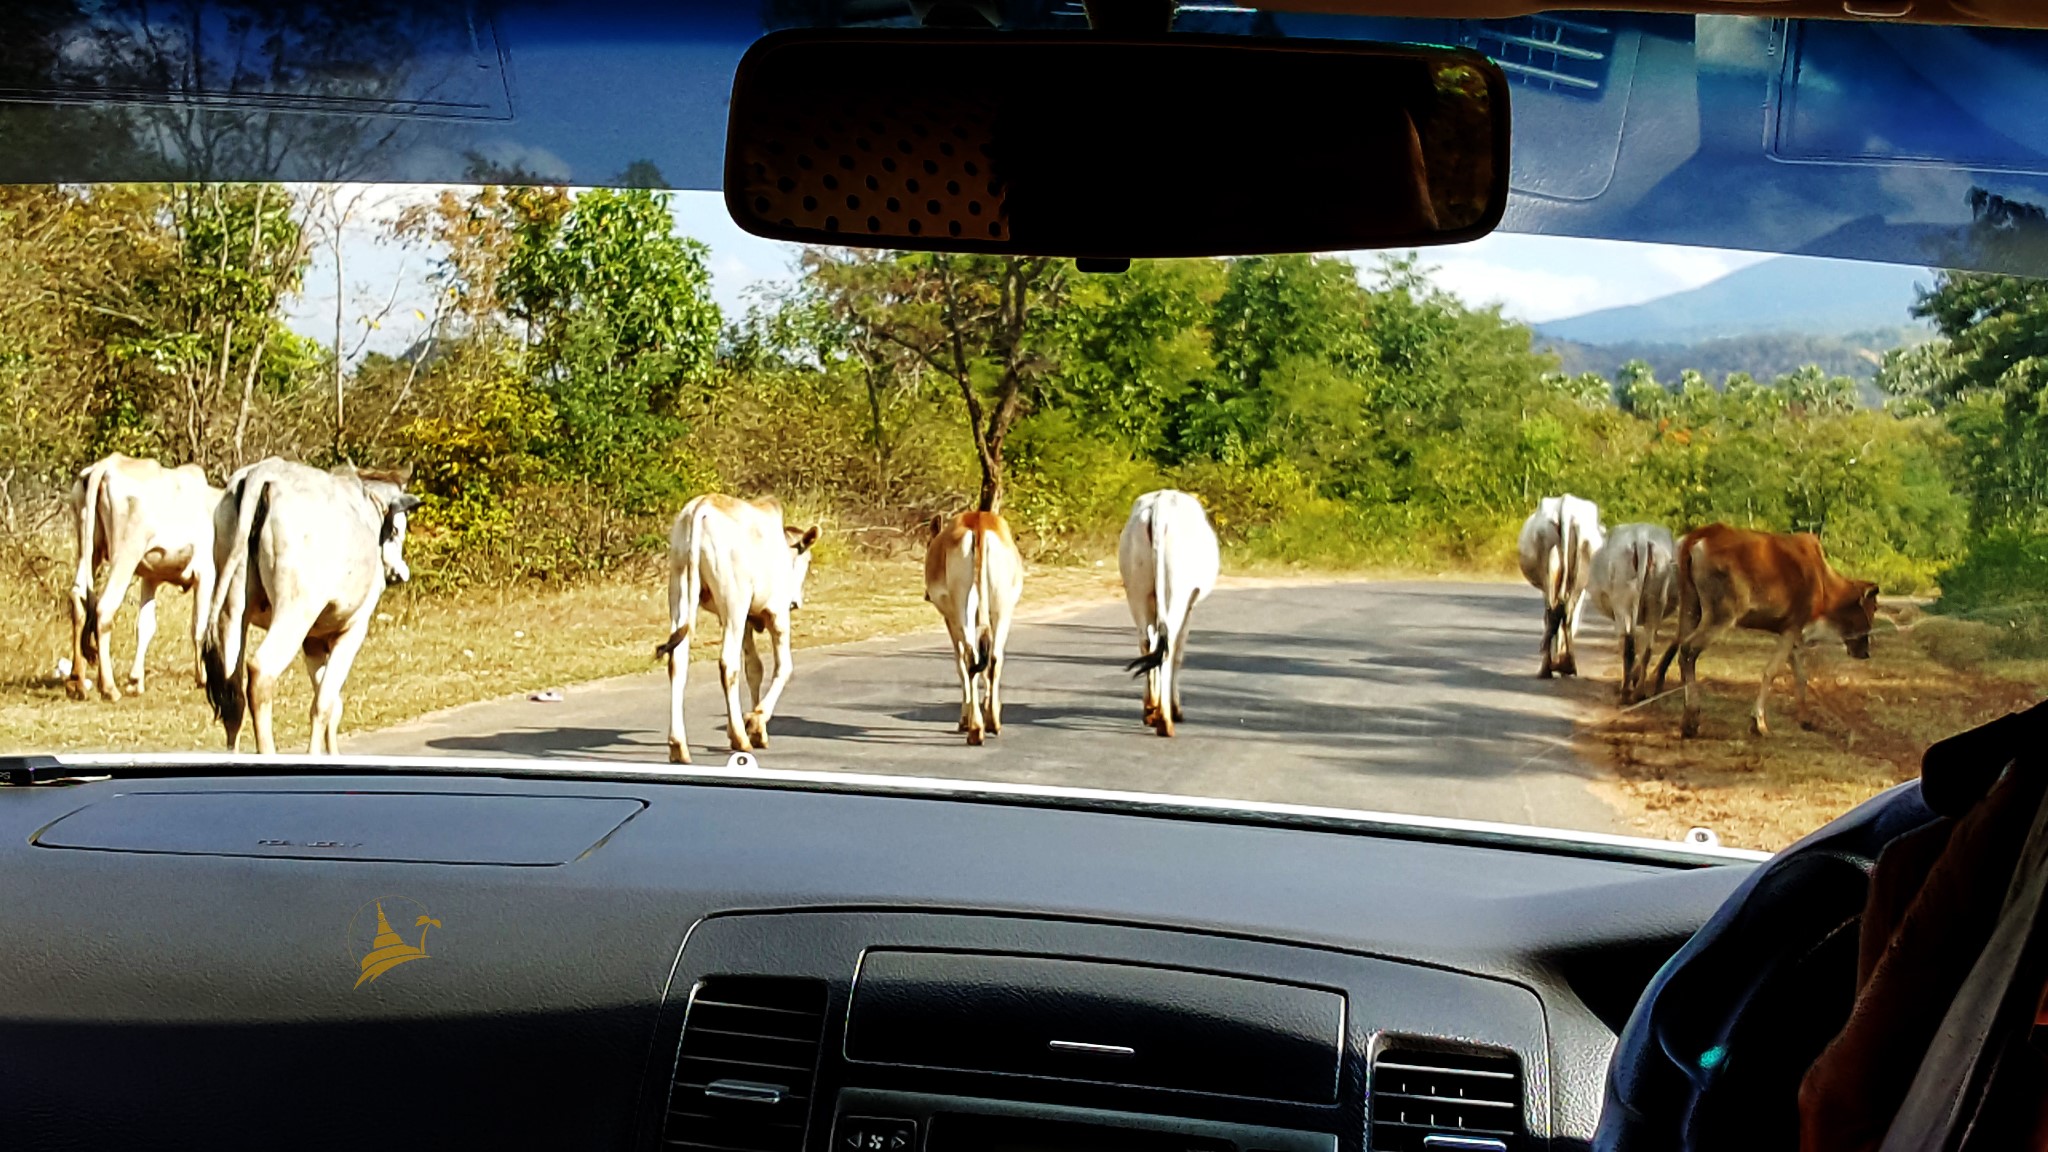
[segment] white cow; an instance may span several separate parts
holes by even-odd
[[[1198,498],[1176,490],[1159,490],[1138,497],[1120,536],[1119,566],[1132,617],[1139,630],[1140,657],[1126,668],[1145,677],[1144,720],[1162,736],[1173,736],[1175,724],[1182,720],[1179,673],[1185,656],[1192,611],[1213,589],[1220,575],[1220,547]]]
[[[1664,526],[1645,523],[1629,523],[1615,527],[1593,558],[1590,591],[1594,606],[1613,620],[1621,651],[1620,701],[1625,705],[1639,699],[1663,619],[1677,607],[1676,558],[1674,538]]]
[[[995,512],[971,511],[950,518],[935,515],[924,564],[926,598],[941,613],[950,635],[962,691],[960,728],[970,745],[982,745],[986,735],[1000,734],[1002,713],[1000,688],[1007,638],[1024,582],[1023,564],[1006,521]]]
[[[72,655],[65,688],[74,697],[83,698],[88,664],[98,664],[97,687],[103,698],[119,700],[110,645],[113,620],[125,598],[131,579],[141,579],[135,655],[129,677],[136,694],[144,691],[146,654],[156,630],[156,595],[161,585],[170,584],[193,593],[194,681],[203,687],[206,678],[197,653],[205,632],[215,581],[213,511],[223,492],[209,484],[201,467],[192,463],[168,470],[154,460],[133,458],[116,453],[80,471],[70,494],[76,533],[76,569],[71,593]],[[106,582],[94,596],[94,571],[100,562],[108,564]]]
[[[1545,604],[1545,628],[1541,676],[1577,675],[1573,645],[1580,613],[1591,574],[1591,560],[1604,541],[1596,504],[1567,494],[1540,500],[1539,507],[1523,524],[1517,545],[1520,568],[1527,581],[1543,593]]]
[[[258,753],[276,753],[272,716],[279,676],[302,651],[312,688],[310,754],[337,753],[342,687],[366,637],[384,588],[411,577],[402,555],[408,514],[420,501],[402,490],[400,476],[341,467],[330,472],[273,457],[236,472],[215,514],[218,584],[212,612],[214,624],[203,648],[209,697],[232,752],[238,746],[245,708],[252,714]],[[247,633],[252,624],[267,631],[260,645],[250,653]]]
[[[669,536],[669,612],[672,632],[656,653],[666,657],[670,686],[669,754],[671,762],[690,764],[683,712],[690,635],[700,604],[719,617],[723,630],[719,667],[726,704],[728,737],[734,752],[768,747],[766,727],[792,672],[790,613],[802,605],[811,548],[820,533],[816,526],[804,532],[785,526],[780,504],[772,499],[745,501],[722,495],[704,495],[691,500],[674,519]],[[753,633],[767,631],[773,646],[774,668],[765,693],[762,686],[763,666]],[[745,669],[754,707],[742,717],[738,681],[743,648]]]

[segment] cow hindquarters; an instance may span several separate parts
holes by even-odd
[[[89,609],[87,622],[93,633],[92,649],[96,651],[99,668],[98,686],[101,697],[111,701],[120,699],[121,693],[114,683],[111,643],[113,622],[146,552],[145,542],[122,539],[110,556],[106,582]],[[138,649],[145,643],[138,636]],[[138,669],[142,653],[138,652]],[[153,632],[153,616],[150,625]]]
[[[1002,728],[1001,678],[1006,662],[1006,649],[1011,620],[1009,611],[1001,606],[993,606],[991,613],[990,627],[992,640],[986,654],[987,667],[986,671],[987,685],[984,707],[984,715],[990,735],[999,735]]]
[[[793,671],[791,621],[786,613],[770,612],[765,617],[764,624],[770,640],[773,663],[765,693],[759,689],[759,658],[750,633],[747,645],[750,668],[755,688],[755,709],[745,717],[748,734],[756,748],[768,748],[767,726],[777,707]]]
[[[734,751],[750,751],[752,746],[741,709],[740,680],[744,670],[744,649],[747,633],[747,621],[742,615],[724,619],[718,668],[726,706],[727,728],[730,748]]]
[[[689,653],[689,628],[687,623],[674,631],[666,647],[667,669],[670,692],[670,712],[667,738],[670,763],[691,764],[686,735],[683,704],[686,684]]]
[[[343,709],[343,688],[350,670],[365,641],[376,602],[374,596],[346,631],[329,641],[307,640],[304,647],[308,670],[314,686],[314,700],[311,711],[310,755],[339,755],[338,735]],[[316,665],[315,650],[325,655]]]
[[[146,576],[141,579],[137,613],[135,651],[128,680],[137,696],[145,693],[147,651],[157,631],[157,595],[162,583]]]
[[[262,642],[247,658],[247,699],[258,752],[262,755],[276,754],[274,711],[280,677],[303,647],[318,613],[301,608],[294,611],[279,605]]]
[[[959,621],[949,614],[945,618],[961,687],[961,710],[957,730],[966,733],[969,745],[982,745],[985,735],[979,700],[980,674],[976,669],[976,656],[972,628],[963,629]]]

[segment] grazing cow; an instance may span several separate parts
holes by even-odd
[[[1541,676],[1576,675],[1574,641],[1594,557],[1604,540],[1597,507],[1592,502],[1568,495],[1543,498],[1521,529],[1517,547],[1520,568],[1527,581],[1543,593],[1545,604],[1545,627]]]
[[[1594,606],[1614,621],[1622,657],[1619,693],[1623,705],[1639,699],[1664,617],[1676,606],[1675,544],[1670,532],[1659,524],[1633,523],[1618,526],[1609,534],[1592,562],[1590,593]]]
[[[1810,533],[1782,534],[1745,530],[1718,523],[1691,531],[1680,540],[1677,551],[1678,637],[1661,657],[1655,682],[1660,693],[1674,655],[1679,657],[1685,695],[1682,735],[1696,736],[1699,724],[1696,660],[1701,652],[1733,626],[1776,634],[1780,642],[1765,666],[1749,727],[1756,736],[1768,735],[1764,706],[1773,678],[1789,657],[1794,674],[1798,722],[1810,728],[1801,648],[1805,632],[1824,621],[1839,635],[1852,658],[1867,659],[1879,588],[1875,583],[1842,577],[1827,563],[1818,537]]]
[[[1126,668],[1145,677],[1144,720],[1162,736],[1173,736],[1175,724],[1182,720],[1179,674],[1184,660],[1192,610],[1215,587],[1220,571],[1220,547],[1198,498],[1183,492],[1163,489],[1138,497],[1119,540],[1119,567],[1133,619],[1139,630],[1140,657]]]
[[[252,714],[258,753],[276,753],[272,714],[279,677],[301,651],[312,687],[310,754],[337,753],[343,684],[364,641],[384,588],[410,579],[402,553],[408,514],[420,501],[402,490],[402,477],[341,467],[329,472],[273,457],[242,469],[233,476],[214,518],[219,579],[212,611],[214,625],[203,648],[210,703],[223,724],[230,752],[238,747],[245,709]],[[260,645],[250,653],[247,632],[252,624],[267,631]]]
[[[683,711],[690,634],[700,605],[719,617],[723,630],[719,667],[726,705],[729,745],[735,752],[768,747],[767,725],[792,672],[790,613],[801,605],[817,527],[802,531],[785,526],[780,504],[772,499],[749,501],[709,493],[691,500],[674,519],[669,536],[669,601],[671,634],[655,651],[666,658],[670,685],[669,757],[673,763],[690,763]],[[764,668],[753,634],[766,630],[772,643],[774,666],[765,693],[762,684]],[[742,654],[754,708],[742,716],[738,684]]]
[[[986,736],[1001,733],[1000,683],[1008,633],[1023,584],[1023,564],[1006,521],[995,512],[971,511],[950,518],[935,515],[924,565],[926,598],[940,612],[949,632],[962,688],[962,707],[959,730],[966,733],[969,745],[982,745]]]
[[[198,657],[214,589],[213,513],[222,491],[209,485],[202,469],[193,463],[168,470],[154,460],[133,458],[115,453],[80,471],[70,494],[76,532],[77,564],[71,593],[72,653],[66,688],[70,695],[83,699],[87,665],[98,664],[97,688],[104,698],[118,701],[110,644],[113,620],[125,598],[131,579],[141,579],[135,654],[129,678],[137,695],[145,690],[145,658],[156,629],[156,595],[161,585],[170,584],[193,593],[194,682],[204,686],[204,671]],[[95,597],[93,586],[95,568],[103,561],[108,567],[106,581]]]

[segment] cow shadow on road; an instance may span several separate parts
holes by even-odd
[[[484,736],[443,736],[424,741],[427,747],[438,751],[494,754],[503,756],[643,760],[651,753],[660,759],[666,756],[666,741],[658,732],[607,727],[565,727],[517,729]]]

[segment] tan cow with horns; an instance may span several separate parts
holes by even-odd
[[[820,535],[817,526],[802,531],[785,525],[781,505],[771,498],[750,501],[709,493],[691,500],[677,516],[670,530],[669,573],[670,636],[655,652],[666,659],[670,686],[669,759],[675,763],[691,763],[683,712],[690,635],[700,606],[717,614],[723,629],[719,666],[726,706],[728,739],[734,752],[768,747],[767,726],[792,672],[791,613],[802,605],[811,549]],[[764,664],[755,643],[756,632],[769,634],[774,665],[764,692]],[[743,658],[754,709],[742,715],[738,683]]]

